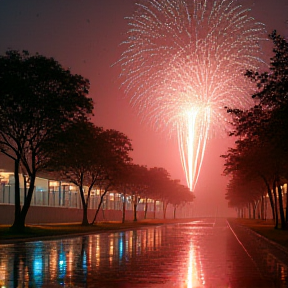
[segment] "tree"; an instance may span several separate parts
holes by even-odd
[[[244,210],[248,207],[249,214],[249,218],[256,218],[256,214],[257,208],[259,208],[259,204],[261,204],[261,208],[262,209],[258,209],[259,213],[259,217],[263,219],[265,218],[264,209],[264,198],[266,190],[262,180],[261,181],[260,177],[247,181],[241,170],[233,172],[229,182],[227,186],[226,198],[228,201],[228,205],[231,207],[237,208],[240,215],[240,210],[243,216]],[[253,217],[251,211],[251,207],[253,211]]]
[[[8,50],[4,56],[0,56],[0,115],[1,119],[0,128],[0,141],[1,152],[14,160],[15,194],[15,218],[12,228],[21,229],[25,228],[25,220],[31,201],[34,189],[34,185],[37,173],[46,168],[50,155],[44,148],[55,144],[52,140],[54,136],[67,128],[70,124],[79,119],[86,119],[92,114],[93,106],[92,99],[87,97],[89,88],[89,81],[79,75],[73,75],[70,71],[65,69],[56,61],[52,58],[47,58],[37,54],[31,57],[27,51],[20,52]],[[20,202],[19,171],[20,163],[24,170],[24,174],[28,176],[28,180],[29,188],[24,200],[24,204],[21,208]]]
[[[132,149],[130,141],[124,134],[115,130],[105,130],[101,127],[97,127],[93,123],[80,121],[76,123],[67,130],[60,134],[59,140],[60,146],[57,154],[54,154],[54,158],[51,164],[51,170],[57,170],[64,179],[76,185],[79,189],[83,212],[82,225],[89,225],[88,215],[87,213],[92,189],[99,188],[105,192],[101,194],[100,202],[94,218],[92,224],[94,223],[102,203],[105,195],[114,184],[115,180],[120,169],[130,161],[129,153]],[[87,186],[87,191],[84,190]]]
[[[133,206],[134,217],[134,221],[137,221],[137,206],[141,198],[146,198],[145,211],[145,217],[146,219],[147,207],[147,200],[148,196],[154,197],[151,192],[152,186],[152,177],[151,179],[152,173],[144,166],[139,165],[131,163],[126,166],[126,169],[122,169],[119,174],[119,176],[117,180],[116,189],[121,192],[123,204],[122,209],[122,223],[124,223],[126,219],[125,220],[127,196],[130,195]],[[153,173],[153,181],[155,180],[155,176]]]
[[[98,176],[99,178],[98,171],[94,171],[94,166],[99,163],[98,155],[95,151],[102,151],[102,144],[99,138],[103,131],[103,127],[97,127],[87,121],[79,121],[57,136],[58,144],[57,150],[54,154],[49,166],[52,171],[59,173],[60,177],[65,180],[74,184],[78,187],[83,210],[82,225],[89,225],[87,213],[88,205],[90,199],[91,191],[95,184]],[[85,194],[85,186],[89,187],[88,188]]]
[[[131,190],[131,195],[133,207],[134,221],[137,221],[137,206],[141,199],[147,196],[147,191],[149,187],[147,183],[148,179],[147,178],[148,174],[148,170],[146,166],[136,165],[138,164],[133,164],[131,168]]]
[[[274,159],[270,155],[268,151],[268,142],[260,142],[256,139],[248,138],[235,141],[236,148],[230,148],[227,154],[222,156],[225,160],[225,164],[224,175],[232,175],[230,189],[228,185],[228,196],[230,201],[230,205],[237,207],[237,198],[240,208],[241,208],[251,202],[250,191],[251,182],[253,183],[258,182],[262,182],[266,185],[273,215],[275,212],[275,208],[273,196],[270,188],[273,182],[274,176]],[[236,191],[232,192],[232,187]],[[262,186],[260,183],[258,186]],[[239,186],[239,189],[236,187]]]
[[[127,165],[122,167],[122,169],[117,172],[118,176],[115,182],[115,186],[117,191],[121,194],[122,202],[122,222],[123,224],[126,220],[126,209],[127,195],[129,195],[133,190],[132,171],[132,165],[128,164]]]
[[[195,196],[186,185],[181,185],[180,180],[176,179],[177,180],[170,180],[171,184],[170,185],[171,191],[172,192],[167,194],[167,201],[168,203],[173,205],[174,209],[173,218],[176,219],[176,211],[178,207],[182,204],[190,203],[194,201],[195,197]]]
[[[251,97],[258,101],[257,105],[246,111],[241,111],[237,109],[227,109],[234,117],[232,135],[239,137],[238,143],[242,143],[242,146],[238,145],[236,151],[241,155],[241,151],[239,147],[243,148],[244,144],[248,147],[253,147],[253,151],[265,158],[265,163],[270,169],[268,178],[262,172],[261,175],[269,190],[273,191],[275,210],[275,219],[276,223],[275,228],[278,226],[277,203],[278,201],[282,229],[286,229],[288,220],[284,213],[281,186],[287,178],[288,148],[287,149],[288,131],[288,50],[288,42],[274,31],[269,36],[274,45],[274,55],[271,59],[269,72],[260,73],[257,71],[247,71],[246,75],[250,80],[256,84],[257,90]],[[269,193],[270,201],[272,204],[272,197]]]
[[[163,215],[165,219],[167,204],[168,206],[167,198],[165,198],[167,195],[167,189],[169,188],[170,180],[170,175],[167,170],[161,167],[152,167],[154,168],[150,168],[150,184],[152,195],[151,199],[154,199],[154,218],[156,218],[156,202],[157,200],[161,200],[163,205]]]
[[[92,225],[96,219],[104,198],[108,191],[116,188],[123,174],[126,175],[128,168],[131,164],[132,159],[128,154],[133,150],[131,140],[123,133],[113,129],[103,130],[101,141],[104,146],[101,154],[102,164],[94,168],[100,172],[101,170],[100,176],[95,183],[103,192],[101,195],[100,201],[93,220]]]

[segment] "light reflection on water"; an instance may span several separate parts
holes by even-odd
[[[173,259],[177,259],[177,255],[173,249],[173,245],[177,244],[177,235],[173,236],[171,227],[151,227],[146,229],[112,233],[105,233],[81,237],[70,238],[61,240],[30,242],[0,246],[0,287],[43,287],[49,283],[54,284],[78,287],[93,287],[93,283],[108,283],[119,278],[119,282],[131,281],[131,276],[136,275],[135,285],[143,282],[160,283],[170,281],[169,276],[170,271],[176,274],[170,276],[176,278],[178,282],[187,282],[189,288],[195,287],[189,279],[197,279],[197,265],[194,253],[193,243],[191,240],[188,252],[189,264],[193,270],[188,269],[186,275],[188,282],[183,280],[184,269],[178,273],[173,272]],[[188,248],[183,245],[181,255]],[[169,261],[169,265],[165,267],[165,260]],[[163,240],[163,236],[169,237]],[[173,241],[167,246],[169,241]],[[171,251],[166,249],[170,247]],[[185,263],[185,257],[182,262]],[[166,268],[168,272],[166,276]]]
[[[227,226],[216,228],[212,225],[195,225],[191,224],[150,227],[143,229],[113,233],[104,233],[93,235],[49,241],[27,242],[0,246],[0,287],[136,287],[174,287],[185,288],[208,287],[242,287],[230,284],[237,282],[239,270],[239,257],[235,258],[234,252],[236,240],[230,235]],[[279,276],[283,278],[283,283],[287,283],[287,269],[279,266]],[[267,264],[275,260],[267,255]]]
[[[197,270],[197,264],[193,244],[191,241],[189,253],[189,258],[187,276],[187,288],[199,287],[201,284],[203,285],[205,284],[204,277],[202,279],[202,275]],[[202,280],[202,284],[201,281],[201,279]],[[199,277],[200,275],[200,279]]]

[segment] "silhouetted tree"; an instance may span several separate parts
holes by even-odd
[[[173,218],[176,219],[176,212],[177,208],[181,205],[184,205],[188,203],[192,203],[194,201],[195,197],[195,196],[186,185],[182,185],[178,179],[174,179],[176,180],[170,180],[171,184],[170,185],[170,190],[167,194],[167,201],[168,203],[173,205],[174,209],[173,214]]]
[[[161,167],[152,167],[154,168],[150,168],[150,186],[152,194],[152,197],[151,197],[154,201],[154,218],[156,218],[156,202],[161,200],[162,201],[163,209],[163,216],[165,219],[167,205],[168,205],[167,199],[165,199],[165,195],[167,195],[167,190],[169,187],[170,181],[169,183],[170,177],[170,176],[169,172],[165,169]]]
[[[103,161],[102,166],[98,166],[98,169],[102,171],[101,176],[97,180],[95,184],[100,190],[100,193],[102,190],[100,201],[93,220],[92,224],[95,222],[103,201],[105,195],[111,190],[115,190],[123,174],[126,174],[128,168],[131,164],[132,159],[128,154],[133,150],[131,140],[123,133],[113,129],[106,129],[102,134],[101,140],[104,146],[104,148],[101,154],[101,158]]]
[[[147,190],[149,189],[148,182],[148,170],[146,166],[136,165],[138,164],[133,164],[131,168],[131,197],[133,208],[133,212],[134,216],[132,220],[137,221],[137,206],[141,199],[147,197]]]
[[[100,202],[93,223],[95,220],[102,203],[104,197],[111,187],[117,176],[118,170],[131,160],[128,154],[132,149],[130,141],[124,134],[115,130],[105,130],[101,127],[98,127],[91,123],[86,121],[76,122],[72,127],[61,134],[59,139],[60,147],[52,162],[51,168],[59,171],[60,175],[66,180],[76,185],[79,189],[83,212],[82,225],[89,225],[87,212],[92,189],[100,188],[105,189],[101,196]],[[84,190],[87,186],[87,191]]]
[[[87,97],[89,88],[89,81],[79,75],[73,75],[70,71],[65,69],[56,61],[52,58],[47,58],[37,54],[32,56],[26,51],[21,52],[8,50],[6,54],[0,57],[0,142],[1,152],[14,160],[15,194],[15,216],[12,228],[21,229],[25,228],[25,220],[31,201],[34,189],[35,178],[38,172],[46,168],[50,155],[45,148],[51,145],[55,145],[52,140],[56,134],[66,129],[70,124],[79,119],[84,119],[91,115],[93,107],[92,99]],[[28,180],[29,186],[22,208],[20,204],[19,169],[20,163]]]
[[[255,83],[258,90],[252,97],[258,101],[257,105],[246,111],[242,111],[235,109],[227,109],[234,117],[232,135],[239,137],[238,144],[235,155],[238,151],[241,158],[244,154],[239,148],[248,147],[252,148],[254,153],[262,155],[265,160],[265,165],[271,169],[268,177],[263,173],[259,173],[267,185],[269,185],[268,192],[272,189],[274,196],[275,214],[278,210],[276,206],[278,201],[281,221],[281,228],[285,229],[287,225],[283,207],[282,190],[281,186],[287,178],[288,148],[287,149],[288,131],[288,42],[274,31],[269,36],[274,45],[274,55],[271,59],[269,72],[260,73],[256,71],[247,71],[246,75],[251,81]],[[275,228],[278,226],[278,215],[275,216],[276,223]],[[271,196],[269,193],[270,201],[272,201]]]
[[[271,188],[270,188],[273,182],[274,177],[273,168],[273,159],[269,157],[269,152],[267,156],[267,143],[258,143],[258,140],[252,140],[252,138],[246,138],[235,142],[236,148],[230,148],[227,154],[222,156],[225,160],[225,164],[224,175],[232,175],[230,188],[228,191],[227,200],[229,197],[230,206],[237,207],[237,203],[236,199],[238,199],[238,205],[242,208],[252,202],[250,195],[254,195],[253,189],[250,189],[250,182],[258,182],[261,187],[260,182],[264,182],[267,188],[266,192],[268,193],[273,215],[275,214],[275,206]],[[236,190],[234,193],[231,191],[232,187]],[[237,185],[239,185],[239,189],[237,189]],[[262,193],[258,195],[261,197]],[[243,195],[238,195],[240,193]]]

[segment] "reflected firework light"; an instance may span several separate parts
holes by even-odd
[[[249,15],[249,9],[245,9],[235,0],[146,0],[136,4],[135,12],[128,20],[129,28],[127,32],[127,39],[121,44],[126,47],[120,58],[122,86],[131,104],[139,113],[142,121],[150,124],[158,131],[169,131],[169,135],[178,137],[179,149],[188,187],[194,191],[200,171],[208,138],[215,134],[225,131],[227,113],[224,107],[246,108],[250,105],[252,88],[250,84],[244,76],[245,70],[250,69],[256,70],[264,63],[261,58],[261,42],[267,40],[265,26],[257,21]]]

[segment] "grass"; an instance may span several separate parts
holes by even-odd
[[[268,239],[281,245],[288,249],[288,230],[275,229],[274,227],[275,225],[273,220],[268,220],[248,219],[244,219],[234,218],[230,220],[236,223],[247,227]]]
[[[20,242],[21,241],[31,241],[39,239],[39,240],[53,238],[59,238],[71,236],[76,235],[81,235],[99,233],[107,231],[113,231],[129,229],[137,228],[149,225],[159,225],[193,221],[193,219],[145,219],[147,220],[135,221],[128,221],[124,223],[120,221],[99,222],[93,225],[83,226],[79,223],[75,223],[71,224],[67,223],[61,224],[26,225],[25,230],[22,232],[16,232],[10,229],[10,225],[0,225],[0,244]]]

